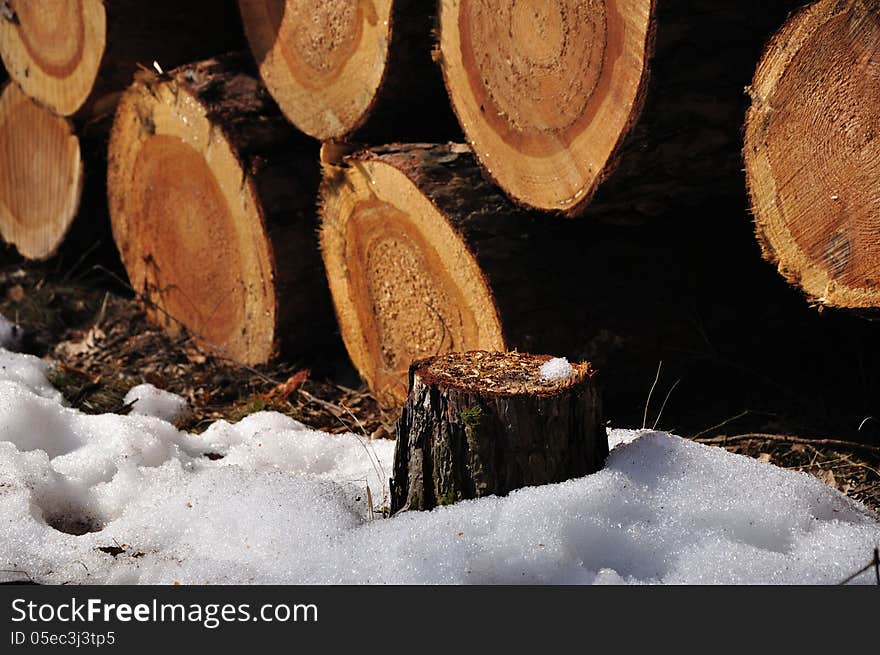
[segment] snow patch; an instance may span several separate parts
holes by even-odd
[[[48,382],[47,375],[53,366],[31,355],[15,353],[0,347],[0,386],[4,383],[10,383],[13,387],[28,391],[38,396],[60,402],[63,395]],[[0,393],[0,402],[5,402],[5,394]]]
[[[573,369],[567,358],[553,358],[544,363],[540,368],[541,377],[545,380],[555,381],[569,378],[573,374]]]
[[[0,351],[6,367],[0,374],[0,569],[21,571],[46,583],[539,583],[836,583],[864,566],[880,538],[878,516],[815,478],[666,434],[646,430],[609,432],[612,450],[604,469],[591,476],[422,512],[403,513],[389,519],[376,518],[387,495],[394,442],[318,432],[277,413],[257,413],[237,423],[215,422],[203,435],[185,433],[156,416],[86,415],[61,405],[60,395],[48,391],[42,361]],[[870,571],[855,581],[872,583]]]
[[[158,388],[151,384],[146,383],[132,387],[123,399],[124,404],[131,406],[131,414],[156,417],[168,422],[172,423],[186,415],[188,411],[188,405],[186,400],[180,396]]]

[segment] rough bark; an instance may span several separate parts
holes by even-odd
[[[880,140],[880,4],[877,0],[821,0],[803,9],[786,23],[766,49],[751,88],[752,104],[746,119],[744,157],[757,233],[765,258],[774,263],[784,277],[817,304],[872,312],[880,307]]]
[[[146,73],[124,95],[114,124],[110,150],[109,197],[115,239],[135,290],[148,299],[152,318],[172,330],[184,325],[207,345],[245,363],[261,363],[280,353],[299,354],[332,338],[332,316],[317,249],[315,201],[319,179],[317,144],[292,128],[252,72],[247,57],[230,55],[181,67],[162,77]],[[188,179],[165,179],[164,169],[184,157],[193,165],[180,173]],[[171,194],[179,206],[163,206],[163,195]]]
[[[589,364],[574,365],[570,378],[549,381],[541,377],[540,366],[551,358],[517,353],[505,354],[478,351],[452,354],[415,362],[410,369],[410,393],[397,425],[398,436],[391,490],[391,511],[425,510],[467,499],[506,494],[521,487],[547,484],[583,476],[601,468],[608,453],[596,378]]]
[[[238,0],[249,41],[265,82],[288,118],[303,131],[317,138],[369,143],[423,140],[442,141],[459,138],[460,131],[449,105],[439,69],[432,59],[435,0],[381,0],[356,6],[343,0],[316,1],[313,7],[294,0]],[[307,13],[318,25],[298,20],[298,12]],[[385,46],[377,49],[376,40]]]
[[[746,102],[743,92],[763,44],[789,11],[801,4],[795,0],[697,0],[633,0],[571,5],[560,21],[568,36],[565,46],[579,52],[599,44],[595,59],[574,64],[553,60],[555,78],[572,80],[552,90],[543,86],[530,92],[528,83],[510,84],[508,80],[518,63],[536,68],[538,55],[551,46],[553,12],[560,3],[540,3],[545,21],[529,20],[518,34],[501,23],[507,15],[493,4],[472,0],[443,0],[441,9],[440,38],[445,79],[458,115],[484,169],[517,203],[571,215],[584,214],[614,222],[636,222],[655,218],[673,206],[695,207],[708,197],[736,198],[741,194],[740,125]],[[508,37],[512,67],[500,60],[492,39],[484,39],[486,54],[480,67],[463,56],[457,29],[462,13],[478,9],[497,23],[494,28]],[[515,108],[532,102],[532,113],[517,120]],[[579,29],[586,44],[575,49],[570,38]],[[512,4],[508,17],[515,28],[516,11],[529,3]],[[505,110],[503,100],[494,101],[493,93],[501,99],[507,94],[511,108]],[[496,79],[485,75],[498,63]],[[534,43],[546,32],[547,46]],[[528,74],[523,80],[538,80],[541,76]],[[583,32],[592,23],[595,35]],[[539,114],[544,122],[530,125]],[[585,80],[597,79],[591,90]],[[584,109],[576,112],[578,98]],[[571,16],[582,16],[576,25]]]

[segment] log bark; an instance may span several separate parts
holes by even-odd
[[[448,140],[460,137],[460,131],[450,108],[439,70],[432,59],[435,0],[376,0],[372,2],[354,2],[350,0],[239,0],[240,9],[249,42],[264,81],[285,114],[299,129],[319,139],[344,139],[365,143],[385,143],[396,140]]]
[[[472,152],[464,145],[399,144],[341,155],[341,160],[326,162],[322,196],[321,241],[323,257],[341,333],[353,363],[377,395],[389,404],[401,403],[407,395],[407,372],[411,361],[450,351],[519,349],[523,351],[568,354],[582,348],[582,328],[597,321],[589,295],[595,279],[606,274],[596,258],[584,257],[585,244],[572,223],[518,208],[482,176]]]
[[[613,0],[585,2],[574,0],[534,1],[442,0],[439,20],[441,60],[447,87],[460,122],[484,169],[514,201],[538,209],[573,215],[585,213],[618,221],[649,219],[676,205],[694,206],[711,195],[721,198],[741,195],[740,125],[745,103],[742,92],[763,44],[796,2],[792,0]]]
[[[791,18],[770,43],[758,68],[751,89],[752,104],[746,120],[744,157],[757,234],[765,256],[791,284],[801,289],[811,301],[820,305],[865,310],[880,308],[880,3],[876,0],[819,0]]]
[[[138,67],[152,67],[154,61],[166,69],[209,56],[241,48],[243,39],[233,0],[189,0],[185,3],[166,0],[57,0],[50,2],[35,2],[31,0],[2,0],[0,15],[0,54],[10,74],[26,93],[59,115],[101,114],[112,108],[121,92],[129,85]]]
[[[609,452],[595,375],[588,363],[573,365],[565,377],[544,377],[541,368],[552,358],[518,353],[505,354],[479,351],[450,354],[415,362],[410,369],[410,393],[397,425],[398,435],[391,488],[391,511],[425,510],[467,499],[506,494],[521,487],[561,482],[600,470]]]
[[[319,181],[317,144],[292,128],[250,69],[250,59],[243,56],[228,56],[184,66],[162,77],[145,71],[123,97],[117,112],[110,143],[108,186],[113,233],[134,290],[146,299],[150,317],[174,333],[183,325],[207,347],[246,364],[265,363],[282,349],[289,354],[301,353],[333,337],[332,316],[317,248],[315,200]]]

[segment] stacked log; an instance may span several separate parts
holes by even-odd
[[[473,153],[464,145],[398,144],[354,152],[326,164],[322,198],[321,246],[342,337],[352,360],[377,396],[394,405],[406,399],[409,367],[413,360],[453,351],[518,349],[529,352],[569,353],[581,335],[576,326],[588,325],[592,311],[588,296],[591,278],[602,274],[583,254],[583,245],[563,221],[519,209],[482,176]]]
[[[447,99],[440,74],[432,59],[435,0],[376,0],[372,2],[353,2],[349,0],[238,0],[245,30],[264,82],[289,120],[305,133],[322,140],[345,139],[356,142],[385,143],[391,140],[444,140],[456,137],[459,131]]]
[[[146,300],[150,318],[175,333],[185,326],[203,345],[224,356],[248,364],[264,363],[292,343],[300,353],[328,338],[331,317],[315,236],[315,199],[320,178],[317,145],[289,125],[241,56],[231,55],[184,66],[164,75],[143,72],[121,99],[111,135],[109,155],[108,192],[114,237],[134,289]]]
[[[4,11],[0,21],[0,53],[11,77],[16,80],[26,93],[56,114],[70,116],[80,113],[92,116],[111,110],[119,93],[127,87],[138,67],[152,67],[154,60],[160,66],[170,68],[212,54],[222,53],[240,47],[242,41],[233,2],[229,0],[193,0],[183,3],[161,0],[146,2],[139,0],[58,0],[51,2],[32,2],[28,0],[4,0]]]
[[[0,55],[14,83],[4,89],[0,125],[6,126],[0,149],[0,170],[4,171],[0,191],[0,233],[28,259],[45,259],[56,254],[66,238],[76,251],[103,238],[110,245],[105,196],[106,144],[115,104],[138,68],[172,66],[241,46],[242,38],[233,1],[197,0],[183,4],[164,0],[146,3],[139,0],[58,0],[51,2],[4,0],[0,17]],[[85,216],[72,237],[67,237],[78,214]]]
[[[81,146],[72,122],[49,111],[27,96],[15,82],[5,84],[0,95],[0,199],[0,237],[8,243],[14,244],[23,257],[37,260],[46,258],[56,252],[79,209],[84,177],[84,170]]]
[[[791,284],[801,289],[813,303],[865,311],[880,307],[880,3],[876,0],[821,0],[793,16],[769,44],[750,88],[752,104],[747,116],[744,155],[748,183],[758,236],[765,256]]]
[[[747,84],[761,48],[796,1],[690,0],[524,1],[441,0],[439,23],[440,61],[453,106],[485,172],[518,204],[568,215],[603,216],[615,222],[633,222],[643,216],[652,218],[676,206],[695,206],[708,197],[721,199],[740,196],[742,88]]]
[[[329,329],[321,316],[328,303],[313,233],[319,146],[289,126],[324,141],[320,236],[324,265],[342,334],[357,369],[380,396],[395,403],[405,400],[410,362],[449,351],[518,349],[590,357],[598,314],[607,314],[615,291],[662,293],[648,265],[609,275],[620,259],[667,263],[672,240],[686,241],[685,256],[711,270],[700,231],[710,204],[743,202],[741,124],[749,98],[744,93],[766,39],[799,0],[610,0],[600,1],[352,0],[199,0],[189,3],[84,0],[0,1],[0,53],[14,79],[0,101],[0,229],[31,258],[55,253],[75,214],[98,218],[104,211],[83,206],[88,197],[103,199],[107,133],[120,95],[138,68],[143,69],[118,114],[110,176],[114,233],[135,289],[147,299],[152,317],[174,331],[184,326],[217,351],[249,364],[265,361],[292,343],[304,346]],[[771,44],[752,85],[744,155],[757,228],[767,257],[819,304],[876,308],[875,246],[878,0],[822,0],[793,18]],[[201,60],[246,41],[258,65],[252,70],[240,57]],[[468,145],[440,145],[457,131],[455,109]],[[619,275],[649,277],[626,288]],[[639,223],[639,232],[615,231],[621,223]],[[101,226],[80,220],[92,240]],[[589,218],[579,223],[558,220],[560,214]],[[753,247],[749,225],[742,226],[744,242]]]

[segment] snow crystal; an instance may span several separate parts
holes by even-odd
[[[187,401],[178,395],[159,389],[151,384],[141,384],[130,389],[123,400],[124,404],[131,405],[131,413],[139,415],[152,416],[172,423],[186,415],[188,408]]]
[[[541,377],[545,380],[549,380],[553,381],[566,379],[572,375],[573,371],[572,367],[566,358],[553,358],[544,363],[540,368]]]
[[[151,416],[87,415],[61,405],[60,395],[48,393],[44,365],[36,359],[0,352],[5,363],[0,388],[0,569],[22,571],[41,582],[58,583],[622,583],[835,583],[864,566],[880,538],[878,516],[815,478],[656,431],[610,431],[611,452],[604,469],[591,476],[422,512],[378,518],[387,498],[394,443],[350,434],[330,436],[276,413],[257,413],[237,423],[217,422],[201,435],[184,433],[168,422]],[[855,580],[870,584],[872,573]]]

